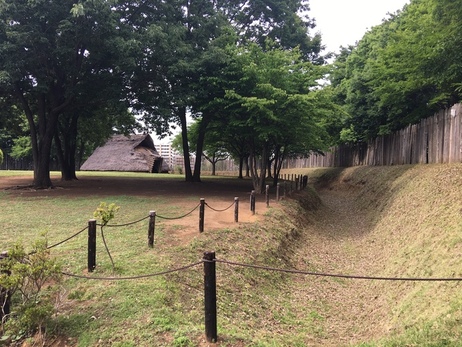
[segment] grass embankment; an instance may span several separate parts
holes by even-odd
[[[319,178],[319,187],[326,189],[322,195],[334,195],[351,203],[349,218],[354,220],[360,213],[362,221],[367,223],[367,228],[357,235],[353,227],[338,243],[342,245],[345,257],[352,252],[358,256],[357,267],[350,270],[364,275],[363,268],[367,269],[367,275],[387,277],[436,278],[462,278],[462,259],[460,255],[462,248],[462,164],[444,165],[353,168],[314,171]],[[362,308],[364,322],[356,324],[359,337],[354,341],[364,341],[361,346],[462,346],[462,331],[460,324],[462,317],[461,282],[394,282],[369,281],[363,284],[358,293],[369,299]],[[369,329],[367,322],[376,327],[369,340],[365,334],[362,338],[360,332]]]
[[[324,202],[322,207],[314,191],[308,189],[299,200],[288,200],[267,210],[264,222],[202,233],[186,244],[172,240],[167,229],[160,223],[156,228],[156,244],[154,249],[146,248],[146,223],[120,228],[104,229],[116,265],[115,274],[102,244],[98,242],[97,268],[93,276],[127,276],[157,272],[190,264],[200,260],[204,251],[215,250],[219,259],[288,269],[394,277],[462,277],[461,247],[462,165],[435,165],[338,169],[300,169],[293,172],[309,174]],[[337,346],[355,344],[363,346],[459,346],[462,336],[460,327],[462,299],[459,282],[406,282],[356,281],[287,274],[217,263],[219,346]],[[157,277],[126,281],[101,281],[66,278],[57,305],[59,314],[51,326],[50,333],[71,338],[69,345],[90,346],[206,346],[203,336],[203,278],[202,265],[183,271]],[[13,196],[4,191],[0,201],[1,243],[6,246],[17,240],[27,241],[45,229],[52,243],[84,226],[101,199],[95,196],[50,198]],[[115,222],[133,221],[143,216],[153,206],[161,206],[159,213],[177,215],[182,212],[163,197],[114,196],[104,198],[122,207]],[[86,275],[86,237],[85,233],[52,250],[52,254],[62,259],[65,271]]]

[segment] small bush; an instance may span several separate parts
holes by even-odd
[[[11,311],[9,315],[4,317],[1,327],[2,339],[9,337],[16,339],[37,332],[43,332],[47,323],[51,318],[55,311],[54,301],[56,284],[58,284],[61,278],[61,268],[55,259],[51,258],[49,252],[46,239],[43,238],[34,242],[32,252],[26,253],[24,248],[21,244],[17,244],[8,251],[8,256],[0,261],[0,286],[9,289],[9,296],[11,299]],[[2,311],[4,306],[2,302]]]

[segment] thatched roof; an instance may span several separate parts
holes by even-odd
[[[132,135],[128,136],[120,135],[115,135],[102,146],[97,148],[94,152],[85,162],[79,170],[86,171],[119,171],[142,172],[162,172],[162,158],[154,147],[154,143],[150,135]]]

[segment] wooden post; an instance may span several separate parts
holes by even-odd
[[[276,200],[279,201],[280,199],[280,183],[277,183],[276,192]]]
[[[201,197],[200,202],[199,220],[199,231],[201,234],[204,230],[204,226],[205,210],[205,199]]]
[[[253,190],[251,191],[250,200],[250,209],[253,215],[255,214],[255,190]]]
[[[265,195],[266,199],[266,204],[268,208],[269,206],[269,185],[266,185]]]
[[[215,252],[205,252],[203,257],[204,263],[204,296],[205,318],[205,333],[207,342],[213,343],[217,342],[217,325],[216,284],[216,273]]]
[[[96,267],[96,219],[92,219],[88,221],[88,272],[93,272]]]
[[[5,323],[8,318],[10,311],[11,305],[10,290],[7,288],[0,287],[0,320],[2,327],[4,322]],[[0,261],[8,257],[8,253],[7,252],[4,252],[0,253]],[[4,271],[8,276],[10,275],[9,271]]]
[[[153,248],[154,246],[154,241],[155,227],[156,211],[150,211],[149,213],[149,217],[148,236],[148,247]]]
[[[304,190],[307,186],[308,182],[308,177],[309,176],[305,175],[303,177],[303,188]]]
[[[234,210],[234,219],[237,224],[238,220],[239,202],[239,197],[235,197],[234,199],[235,203]]]

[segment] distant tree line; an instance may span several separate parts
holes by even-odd
[[[390,14],[381,24],[370,29],[355,46],[343,47],[332,66],[330,78],[333,101],[342,107],[344,117],[338,129],[339,143],[353,143],[366,141],[381,135],[389,134],[432,115],[437,111],[452,105],[460,100],[462,89],[462,0],[413,0],[396,14]]]

